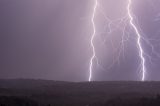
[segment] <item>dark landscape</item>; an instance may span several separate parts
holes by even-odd
[[[149,81],[151,82],[121,81],[117,81],[95,82],[65,82],[59,81],[43,80],[21,79],[1,79],[0,82],[0,106],[160,106],[160,82],[155,82]]]

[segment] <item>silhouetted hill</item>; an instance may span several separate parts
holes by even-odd
[[[26,100],[28,101],[28,105],[22,105],[25,106],[32,106],[32,104],[37,105],[35,104],[42,106],[46,106],[50,104],[52,106],[104,106],[151,106],[151,104],[154,104],[154,106],[160,106],[160,104],[158,104],[160,100],[160,96],[157,94],[160,94],[160,82],[149,82],[127,81],[117,81],[95,82],[67,82],[55,81],[47,80],[15,79],[1,79],[0,82],[0,103],[8,101],[12,101],[16,99],[18,101],[22,101],[26,104]],[[6,106],[10,106],[12,105],[8,105]]]

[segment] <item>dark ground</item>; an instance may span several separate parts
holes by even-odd
[[[122,81],[90,82],[81,82],[77,83],[73,82],[62,82],[58,81],[42,80],[17,79],[8,80],[1,79],[0,82],[0,106],[160,106],[160,82],[146,82],[126,81]]]

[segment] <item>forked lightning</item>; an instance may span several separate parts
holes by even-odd
[[[138,70],[140,73],[140,79],[141,81],[145,81],[146,79],[146,74],[147,72],[146,63],[148,59],[151,64],[152,62],[152,55],[153,55],[160,58],[160,55],[154,47],[154,43],[153,45],[151,41],[156,40],[158,39],[154,39],[148,38],[141,33],[142,31],[136,22],[136,20],[135,16],[132,11],[133,0],[125,0],[127,1],[126,8],[124,8],[125,12],[124,13],[121,17],[117,17],[119,18],[113,20],[108,17],[107,16],[104,11],[103,6],[100,5],[102,4],[99,4],[98,0],[94,0],[94,4],[92,13],[91,20],[90,18],[93,28],[93,32],[91,36],[90,43],[92,50],[92,55],[90,59],[89,66],[89,76],[88,81],[92,81],[93,79],[92,77],[93,73],[94,61],[97,61],[97,64],[102,67],[100,68],[103,69],[110,70],[110,68],[114,66],[115,63],[120,63],[120,56],[125,57],[125,52],[124,54],[125,48],[125,43],[131,39],[136,39],[135,44],[137,46],[138,54],[139,54],[138,56],[140,60],[139,68]],[[98,60],[98,56],[96,56],[96,51],[94,42],[95,38],[96,37],[100,36],[100,34],[98,30],[97,32],[95,20],[96,12],[100,12],[105,21],[104,24],[106,24],[102,27],[104,27],[103,32],[102,30],[103,35],[107,35],[107,36],[101,43],[104,44],[105,44],[106,40],[108,45],[109,41],[111,44],[113,59],[112,63],[106,68],[103,68],[103,66],[99,64]],[[117,44],[118,44],[116,48],[114,45],[114,43],[112,37],[114,33],[112,33],[117,31],[117,30],[121,32],[119,33],[118,31],[118,33],[120,36],[119,42],[114,42]],[[142,45],[142,41],[147,46],[152,49],[151,50],[152,53],[147,53],[144,49]],[[134,34],[137,36],[130,36],[133,35],[131,31],[134,31]],[[107,39],[107,37],[108,37],[110,39]],[[111,39],[109,37],[110,35]]]

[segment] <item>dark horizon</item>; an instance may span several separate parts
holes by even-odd
[[[138,81],[134,80],[111,80],[103,81],[105,80],[99,81],[100,80],[94,81],[73,81],[59,80],[44,79],[36,78],[38,79],[34,78],[0,78],[0,80],[8,80],[13,81],[20,80],[24,81],[22,80],[26,81],[24,80],[28,81],[26,80],[31,81],[29,80],[33,81],[31,80],[36,81],[46,81],[57,82],[61,82],[76,83],[90,83],[101,82],[99,83],[106,82],[122,82],[120,83],[127,82],[134,82],[143,83],[156,82],[160,82],[159,80],[152,80],[140,81],[136,80]]]

